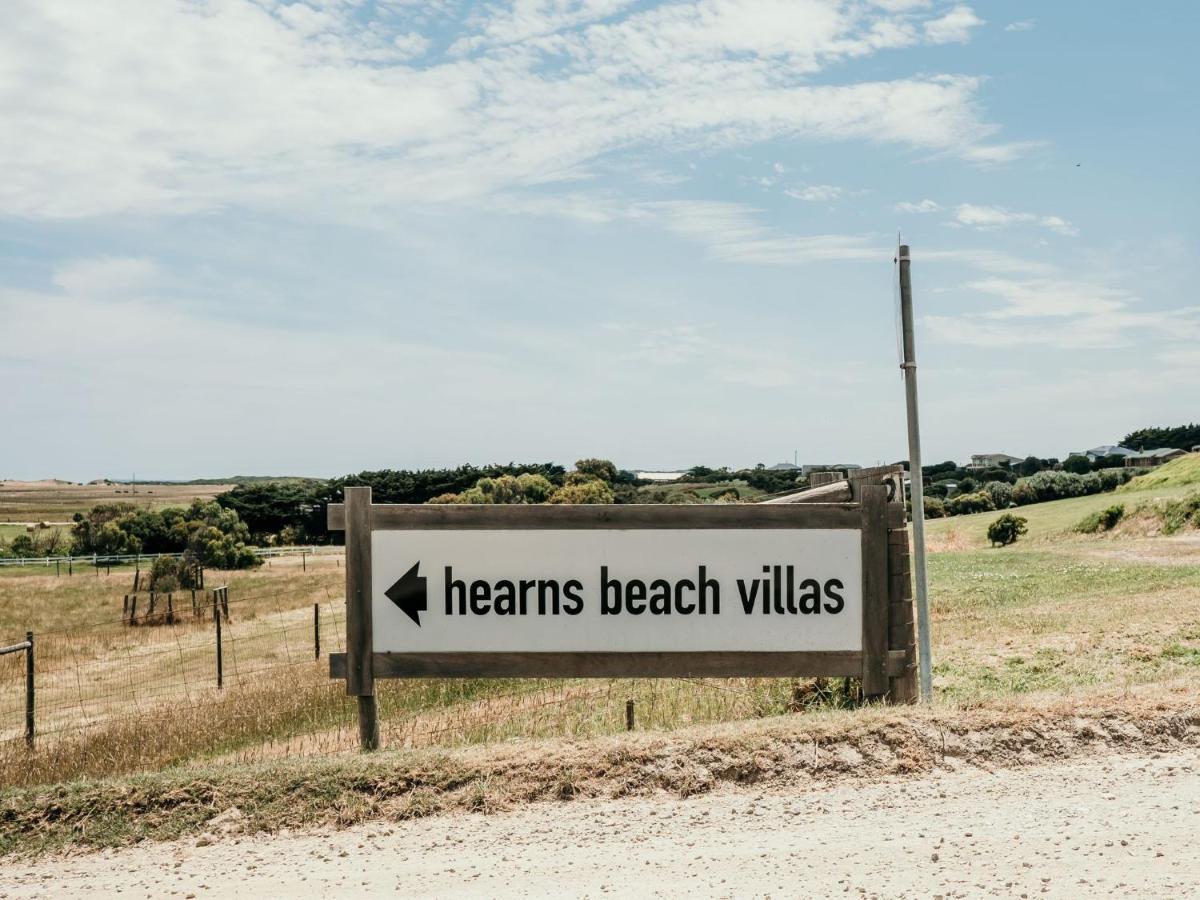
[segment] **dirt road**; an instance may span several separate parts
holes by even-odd
[[[1200,894],[1200,752],[1120,756],[986,773],[976,769],[911,780],[840,786],[807,792],[743,789],[684,799],[667,798],[537,804],[509,813],[449,816],[315,834],[215,838],[20,864],[6,863],[0,871],[0,896],[231,897],[287,896],[332,897],[704,896],[1067,897],[1099,896],[1178,897]]]

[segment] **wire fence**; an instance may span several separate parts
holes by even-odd
[[[20,568],[49,567],[72,570],[77,566],[98,568],[133,564],[150,563],[157,558],[167,558],[178,559],[184,556],[183,552],[170,553],[122,554],[93,554],[80,556],[64,555],[29,556],[0,558],[0,567],[16,567]],[[293,556],[344,556],[344,547],[337,545],[311,545],[305,546],[271,547],[257,547],[249,548],[255,555],[263,559]]]
[[[221,586],[201,592],[198,616],[187,601],[173,620],[133,621],[121,612],[121,588],[116,579],[101,579],[93,595],[71,601],[86,611],[33,632],[27,651],[22,633],[0,634],[0,647],[18,649],[0,656],[0,786],[113,775],[204,761],[250,762],[300,755],[350,753],[358,748],[356,709],[342,682],[329,678],[328,654],[344,651],[344,593],[340,569],[291,566],[286,573],[231,589]],[[419,748],[545,737],[584,737],[629,729],[655,729],[781,713],[795,706],[796,685],[781,679],[416,679],[377,682],[383,746],[393,748]],[[55,603],[55,578],[44,602]]]

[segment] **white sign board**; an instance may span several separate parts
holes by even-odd
[[[371,533],[373,650],[397,653],[484,652],[858,651],[862,650],[863,602],[861,531],[849,529],[572,529],[377,530]]]

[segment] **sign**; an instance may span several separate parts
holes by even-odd
[[[380,746],[374,679],[429,677],[556,677],[815,676],[860,678],[864,696],[907,700],[916,695],[912,675],[914,656],[904,506],[889,502],[886,486],[861,482],[844,492],[853,502],[786,504],[638,505],[375,505],[368,487],[346,487],[346,503],[329,505],[329,528],[346,532],[346,652],[329,656],[331,677],[345,678],[347,694],[358,698],[360,745],[367,750]]]
[[[404,529],[371,532],[373,648],[376,653],[485,652],[735,652],[860,651],[862,647],[863,595],[861,530],[776,528],[548,529]]]

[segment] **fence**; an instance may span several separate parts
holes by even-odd
[[[328,654],[344,652],[344,568],[327,565],[276,567],[274,572],[225,573],[229,590],[205,591],[206,614],[193,617],[188,599],[173,623],[131,624],[121,602],[129,583],[126,575],[72,582],[48,576],[14,579],[0,589],[39,591],[24,606],[37,630],[16,641],[25,612],[15,613],[10,592],[0,614],[16,634],[1,635],[0,688],[0,786],[108,776],[204,760],[245,762],[299,755],[354,753],[359,745],[355,709],[341,682],[329,679]],[[448,746],[513,738],[577,737],[621,731],[750,718],[797,709],[830,694],[852,703],[851,691],[837,682],[818,687],[788,679],[674,679],[561,680],[557,679],[469,679],[399,680],[378,686],[385,748]],[[71,598],[72,615],[49,619],[36,617],[63,598]]]
[[[175,553],[99,555],[75,556],[66,555],[0,558],[0,567],[42,567],[57,566],[59,570],[66,567],[70,575],[76,566],[90,566],[94,568],[134,563],[151,562],[156,558],[163,557],[177,559],[183,556],[182,552]],[[300,556],[302,560],[308,556],[344,555],[344,548],[336,545],[314,545],[302,547],[256,547],[251,549],[256,556],[265,559],[279,557]]]

